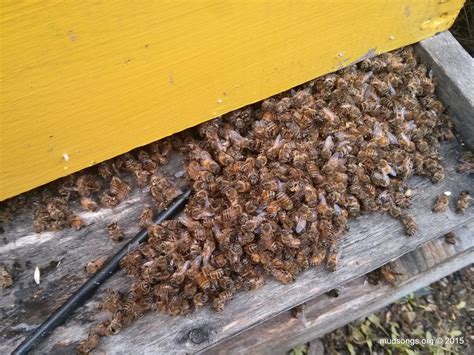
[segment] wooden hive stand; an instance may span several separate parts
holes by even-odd
[[[463,190],[473,190],[474,181],[472,176],[456,172],[457,159],[466,145],[474,148],[474,71],[473,60],[447,31],[416,44],[416,50],[421,59],[431,67],[438,82],[438,94],[447,106],[462,140],[443,144],[442,149],[447,179],[435,185],[425,179],[414,177],[409,182],[415,193],[411,210],[419,226],[419,232],[413,237],[406,236],[399,222],[385,215],[364,215],[350,222],[350,230],[341,243],[343,252],[338,269],[330,274],[320,266],[304,273],[292,284],[284,285],[271,281],[257,291],[237,294],[221,314],[204,308],[188,317],[173,317],[149,313],[116,336],[103,339],[97,350],[110,354],[132,352],[149,354],[164,353],[277,353],[322,335],[354,319],[366,315],[403,296],[473,262],[474,208],[470,208],[463,214],[456,214],[452,203],[445,214],[432,214],[431,209],[435,196],[447,190],[455,197]],[[1,260],[12,266],[16,275],[14,287],[0,291],[0,353],[9,353],[23,340],[28,331],[40,323],[68,297],[87,277],[80,271],[87,262],[100,255],[111,254],[119,248],[103,236],[110,221],[120,219],[126,233],[133,235],[138,231],[135,223],[143,205],[150,201],[150,196],[136,189],[127,201],[113,210],[81,214],[87,226],[79,232],[64,231],[35,234],[31,232],[31,214],[27,213],[7,227],[2,235],[4,243],[0,247]],[[33,351],[39,354],[57,354],[72,351],[79,341],[85,337],[90,325],[100,319],[96,309],[101,296],[100,292]],[[367,285],[365,281],[367,273],[391,261],[402,275],[396,286]],[[306,325],[291,317],[289,309],[306,302]],[[122,274],[116,274],[103,288],[125,289],[129,282]],[[214,116],[214,104],[208,103],[200,113],[200,121]],[[441,237],[452,230],[458,238],[455,245],[446,244]],[[42,279],[40,285],[33,283],[34,266],[42,267]],[[239,107],[251,98],[239,96],[227,109]],[[324,293],[335,288],[341,289],[339,298],[328,298]],[[164,169],[171,175],[181,167],[179,160]],[[71,32],[71,41],[80,41],[82,34]],[[104,159],[123,151],[112,151],[97,158]],[[178,85],[181,78],[177,75],[166,79]],[[55,169],[44,179],[61,176]],[[262,90],[259,99],[275,93]],[[285,89],[297,83],[289,82],[277,90]],[[70,170],[84,168],[84,160]],[[2,196],[19,192],[12,188]],[[314,72],[320,74],[332,68],[328,67]],[[439,26],[448,26],[441,16]],[[135,140],[130,146],[120,148],[127,149],[138,144]],[[173,126],[164,136],[179,128]],[[22,188],[31,187],[27,180]],[[386,50],[398,47],[386,45]],[[148,143],[151,136],[139,144]]]

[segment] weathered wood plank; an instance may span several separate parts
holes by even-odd
[[[107,1],[0,1],[0,38],[2,54],[0,65],[0,116],[2,131],[2,153],[0,157],[0,200],[17,194],[238,108],[281,92],[328,72],[337,70],[367,55],[385,52],[420,40],[451,27],[464,1],[402,0],[393,1],[367,0],[362,3],[357,0],[315,1],[271,1],[212,0],[196,1],[115,0]]]
[[[442,147],[446,169],[446,180],[436,186],[425,179],[415,177],[409,182],[415,193],[412,212],[419,225],[420,232],[415,237],[407,237],[398,221],[383,215],[365,215],[350,222],[351,230],[341,243],[343,252],[339,269],[331,274],[319,268],[303,273],[294,284],[283,285],[271,281],[261,290],[236,295],[221,314],[205,309],[190,316],[173,318],[163,315],[149,314],[124,331],[118,336],[104,339],[100,347],[106,352],[117,353],[129,349],[146,353],[167,352],[192,352],[202,350],[209,346],[241,332],[292,307],[362,275],[392,260],[449,231],[474,219],[474,208],[469,208],[464,215],[455,214],[452,206],[446,213],[434,215],[431,211],[434,196],[449,189],[455,197],[459,192],[473,187],[473,177],[455,173],[456,160],[461,148],[455,141]],[[130,235],[136,231],[136,217],[142,210],[136,206],[147,200],[146,193],[137,190],[128,202],[112,211],[102,211],[94,217],[89,214],[82,215],[90,224],[81,232],[47,233],[35,236],[23,225],[13,225],[6,229],[3,235],[6,244],[0,247],[0,252],[4,260],[11,264],[17,261],[19,268],[14,287],[8,290],[1,290],[0,306],[3,341],[0,346],[1,353],[11,351],[25,336],[26,330],[38,324],[86,278],[82,270],[86,262],[98,255],[112,252],[116,247],[105,236],[105,225],[115,220],[121,221]],[[86,334],[89,325],[103,316],[96,313],[95,307],[101,295],[96,295],[63,326],[57,329],[48,340],[38,348],[37,353],[47,353],[72,348],[75,342]],[[117,275],[104,286],[125,288],[128,282],[122,275]],[[44,268],[42,282],[38,287],[33,280],[33,271],[36,264]],[[60,267],[48,266],[51,260],[61,261]]]
[[[437,87],[437,94],[448,107],[448,111],[453,119],[459,135],[470,148],[474,149],[474,59],[464,49],[448,30],[422,41],[415,47],[417,53],[421,58],[433,71],[439,83]]]
[[[374,286],[368,283],[365,275],[338,288],[340,295],[336,298],[325,295],[317,297],[306,303],[304,312],[305,322],[294,318],[290,312],[285,312],[252,328],[241,333],[235,337],[207,349],[206,354],[240,354],[244,353],[261,354],[286,354],[286,351],[296,345],[310,341],[361,317],[366,316],[406,295],[474,262],[474,222],[455,230],[456,238],[456,245],[446,244],[443,237],[427,243],[416,250],[406,254],[392,263],[394,271],[402,274],[398,279],[396,286],[392,286],[382,283]]]

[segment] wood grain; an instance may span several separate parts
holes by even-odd
[[[336,298],[325,295],[319,296],[305,303],[305,323],[300,319],[295,319],[290,312],[285,312],[241,333],[236,336],[206,350],[204,354],[241,354],[245,353],[260,354],[286,354],[288,350],[297,345],[306,343],[346,324],[359,318],[367,316],[406,295],[426,286],[439,279],[474,262],[474,222],[455,230],[456,242],[454,246],[446,243],[443,237],[427,243],[414,251],[406,254],[392,263],[394,271],[401,274],[395,286],[388,285],[381,282],[375,286],[368,283],[365,275],[338,288],[339,296]]]
[[[448,30],[425,40],[421,41],[415,48],[417,53],[421,58],[433,71],[434,77],[438,80],[437,94],[446,105],[450,114],[454,121],[458,134],[471,149],[474,149],[474,59],[464,49]]]
[[[113,1],[0,1],[0,42],[2,54],[0,64],[0,124],[2,128],[0,163],[0,201],[7,198],[238,108],[276,94],[326,73],[341,68],[366,56],[388,51],[421,40],[450,27],[457,15],[464,1],[403,0],[391,1],[370,0],[307,1],[274,1],[210,0],[196,1],[117,0]]]
[[[432,214],[431,207],[435,196],[448,189],[455,197],[460,191],[473,188],[473,177],[456,173],[455,166],[461,147],[454,141],[442,147],[446,170],[446,180],[436,186],[425,179],[414,177],[409,181],[415,193],[411,211],[419,225],[419,233],[411,238],[406,236],[400,223],[386,215],[365,215],[350,222],[350,229],[342,244],[342,255],[339,269],[331,274],[320,268],[315,268],[301,275],[294,284],[286,285],[270,282],[263,288],[254,292],[237,294],[221,314],[205,309],[190,316],[173,318],[160,314],[148,314],[117,336],[104,339],[99,348],[109,353],[120,353],[127,349],[145,353],[178,353],[199,351],[226,339],[338,286],[363,275],[372,270],[474,219],[474,207],[469,208],[464,215],[455,214],[453,202],[445,214]],[[113,210],[104,210],[97,214],[82,214],[89,224],[82,232],[67,231],[37,235],[31,233],[27,212],[23,220],[6,227],[3,236],[6,244],[0,246],[3,261],[14,267],[18,266],[13,289],[0,290],[1,337],[0,352],[9,352],[23,339],[28,330],[37,325],[85,280],[86,276],[82,269],[88,261],[102,254],[112,253],[118,247],[106,238],[105,226],[112,221],[119,221],[130,236],[137,231],[136,222],[144,201],[148,198],[146,192],[135,191],[130,200]],[[90,325],[104,317],[95,310],[100,293],[75,313],[65,325],[59,328],[37,349],[35,353],[52,353],[71,350],[77,341],[85,335]],[[120,274],[113,277],[104,287],[125,288],[130,282]],[[42,282],[37,286],[33,280],[33,271],[36,265],[42,268]]]

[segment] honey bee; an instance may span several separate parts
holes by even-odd
[[[217,156],[217,160],[221,165],[225,167],[229,166],[234,163],[234,158],[230,155],[225,152],[221,151],[220,151]]]
[[[338,259],[339,259],[340,251],[338,243],[334,240],[329,244],[328,250],[326,254],[326,267],[328,271],[333,272],[336,270]]]
[[[242,193],[250,191],[251,187],[251,185],[248,181],[238,180],[235,184],[235,189],[238,193]]]
[[[357,119],[362,117],[362,114],[358,107],[352,104],[344,104],[340,106],[343,112],[352,119]]]
[[[170,279],[170,283],[175,287],[177,287],[183,283],[185,279],[186,275],[187,272],[191,264],[188,260],[181,267],[181,268],[174,273]]]
[[[107,256],[102,256],[92,261],[88,262],[85,268],[86,273],[90,274],[94,274],[101,269],[106,262],[108,258]]]
[[[317,266],[322,263],[326,256],[326,249],[321,248],[321,249],[315,251],[311,257],[309,261],[310,266],[314,267]]]
[[[109,336],[111,335],[108,328],[110,323],[111,322],[105,321],[98,323],[93,330],[94,332],[100,336]]]
[[[70,214],[68,217],[68,221],[71,227],[75,229],[76,230],[80,230],[84,224],[83,220],[78,216],[74,214]]]
[[[116,168],[114,169],[113,163],[110,161],[103,161],[105,162],[101,162],[98,166],[98,175],[102,177],[102,179],[106,181],[110,179],[113,175],[114,174],[114,170],[118,170]]]
[[[318,206],[319,197],[317,191],[314,187],[309,184],[308,183],[305,187],[304,194],[305,200],[307,205],[311,208],[316,206],[317,204]]]
[[[457,167],[456,166],[456,171],[460,173],[470,173],[474,172],[474,153],[470,152],[467,152],[463,154],[463,156],[459,159],[459,163]]]
[[[472,198],[471,197],[468,191],[465,191],[461,192],[456,203],[456,211],[459,213],[464,213],[469,206]]]
[[[255,163],[256,167],[260,169],[267,165],[268,161],[267,155],[261,154],[259,155],[258,155],[255,161]]]
[[[340,153],[336,151],[329,159],[322,169],[324,173],[329,174],[334,173],[344,162],[340,157]]]
[[[210,271],[207,275],[211,280],[218,280],[224,277],[224,270],[222,269],[218,269]]]
[[[323,158],[328,159],[331,157],[333,149],[334,149],[334,144],[333,137],[330,135],[329,135],[324,142],[321,152],[322,153],[320,153]]]
[[[394,268],[393,267],[391,263],[384,265],[380,268],[380,272],[384,281],[392,285],[395,285],[397,280],[397,276],[401,275],[401,273],[395,272]]]
[[[302,319],[304,323],[305,321],[304,311],[306,306],[305,304],[301,304],[291,309],[291,313],[293,317],[293,318]]]
[[[324,82],[324,86],[325,88],[330,90],[331,89],[335,86],[337,79],[337,78],[336,74],[330,74],[326,76],[325,75]]]
[[[195,279],[200,289],[204,291],[207,291],[210,287],[211,286],[210,281],[204,274],[200,273],[198,273]]]
[[[215,298],[213,300],[212,306],[215,311],[219,312],[223,310],[226,303],[231,299],[233,295],[233,291],[229,290],[227,290],[217,294],[219,295]]]
[[[115,242],[122,242],[124,238],[124,234],[122,230],[118,225],[116,222],[113,223],[107,226],[108,234],[109,232],[109,237]]]
[[[359,202],[356,197],[352,195],[348,195],[346,199],[346,203],[347,209],[350,215],[353,216],[358,216],[360,212],[360,206]]]
[[[134,156],[130,153],[127,153],[121,156],[120,156],[115,159],[116,164],[119,169],[132,173],[136,170],[142,170],[142,166],[140,162],[136,160]]]
[[[330,221],[326,219],[323,219],[319,221],[317,227],[318,227],[319,235],[324,239],[329,239],[333,234],[333,227]]]
[[[0,287],[2,288],[6,288],[10,287],[13,283],[13,281],[12,277],[4,265],[0,266]]]
[[[136,181],[138,187],[143,187],[147,186],[150,176],[150,172],[146,170],[136,170],[132,173],[134,173]]]
[[[213,257],[214,266],[218,268],[223,268],[227,263],[227,259],[225,255],[223,254],[219,254],[214,256]]]
[[[142,164],[143,169],[147,172],[150,173],[156,170],[157,166],[156,162],[155,162],[151,159],[149,154],[146,151],[142,150],[138,153],[138,159]]]
[[[290,248],[294,248],[296,249],[300,247],[301,243],[301,241],[297,238],[296,238],[291,234],[289,233],[281,235],[281,239],[282,243]]]
[[[453,245],[456,243],[456,237],[454,233],[453,232],[449,232],[444,236],[446,244],[447,243]]]
[[[272,276],[278,281],[284,284],[287,284],[293,282],[294,278],[293,275],[288,272],[284,270],[275,269],[272,273]]]
[[[107,208],[113,208],[117,206],[120,202],[120,201],[117,197],[113,196],[108,192],[104,192],[100,197],[100,201],[102,205],[103,206]]]
[[[382,172],[383,173],[378,172],[374,172],[373,174],[372,172],[371,178],[372,182],[377,186],[385,187],[389,186],[390,182],[390,178],[386,174]]]
[[[225,209],[222,213],[222,220],[226,223],[230,223],[236,220],[242,212],[242,207],[239,205],[235,205]]]
[[[98,210],[98,208],[99,208],[97,204],[92,198],[86,197],[82,197],[80,201],[82,207],[86,210],[94,212]]]
[[[128,195],[128,194],[131,190],[130,186],[126,183],[121,181],[118,177],[114,176],[113,176],[110,183],[109,191],[110,195],[116,197],[118,201],[123,201]]]
[[[207,294],[205,293],[196,293],[193,298],[193,302],[196,308],[200,308],[204,306],[208,301],[209,299]]]
[[[139,224],[141,228],[147,228],[153,224],[153,215],[154,215],[153,211],[154,210],[149,207],[145,207],[139,218]]]
[[[363,149],[358,152],[357,158],[363,162],[367,161],[368,160],[375,160],[378,156],[378,152],[376,149],[372,148],[365,148],[367,149]]]
[[[113,316],[108,326],[108,331],[111,335],[115,335],[119,333],[122,329],[123,323],[123,315],[121,311],[117,311]]]
[[[274,122],[270,120],[266,120],[265,129],[264,128],[265,136],[268,138],[272,138],[276,136],[279,132],[279,126]],[[264,119],[268,117],[268,114]]]
[[[294,204],[290,197],[285,193],[281,191],[276,194],[276,200],[281,207],[286,210],[290,210],[293,209]]]
[[[418,228],[416,223],[412,216],[406,213],[402,213],[400,217],[401,217],[401,220],[405,228],[406,234],[410,236],[413,236],[416,232]]]
[[[77,179],[76,184],[76,188],[80,195],[85,197],[89,196],[94,193],[100,191],[100,190],[102,186],[101,182],[92,175],[82,175]]]
[[[204,169],[208,170],[214,174],[218,173],[220,171],[220,167],[219,165],[212,157],[207,151],[202,150],[201,152],[200,150],[200,159],[201,165]]]
[[[449,196],[452,194],[449,192],[444,192],[443,194],[439,195],[436,199],[432,210],[437,213],[444,212],[447,210],[449,202]]]
[[[306,168],[310,177],[311,177],[316,184],[319,184],[323,182],[324,181],[324,177],[321,175],[318,167],[315,162],[312,161],[308,162],[308,163]]]
[[[77,353],[80,354],[88,354],[94,349],[97,347],[100,341],[100,335],[98,334],[94,331],[93,331],[88,335],[87,339],[81,341],[76,348]]]

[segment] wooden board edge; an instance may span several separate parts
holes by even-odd
[[[297,345],[305,343],[322,336],[357,319],[367,316],[411,293],[471,264],[474,260],[474,248],[471,240],[474,229],[474,221],[465,226],[458,228],[454,231],[460,244],[456,249],[444,241],[444,237],[428,242],[412,252],[406,254],[393,262],[394,270],[402,274],[401,279],[395,286],[380,283],[374,286],[368,284],[365,275],[340,287],[340,295],[337,299],[326,296],[318,296],[305,303],[305,323],[293,317],[290,312],[283,313],[261,323],[250,329],[207,349],[200,353],[207,354],[234,354],[245,353],[270,354],[286,354],[287,350]]]
[[[445,31],[420,42],[415,46],[415,50],[418,56],[430,67],[438,81],[437,90],[437,94],[448,108],[448,112],[453,118],[457,132],[461,138],[470,149],[474,149],[474,60],[459,43],[449,31]]]

